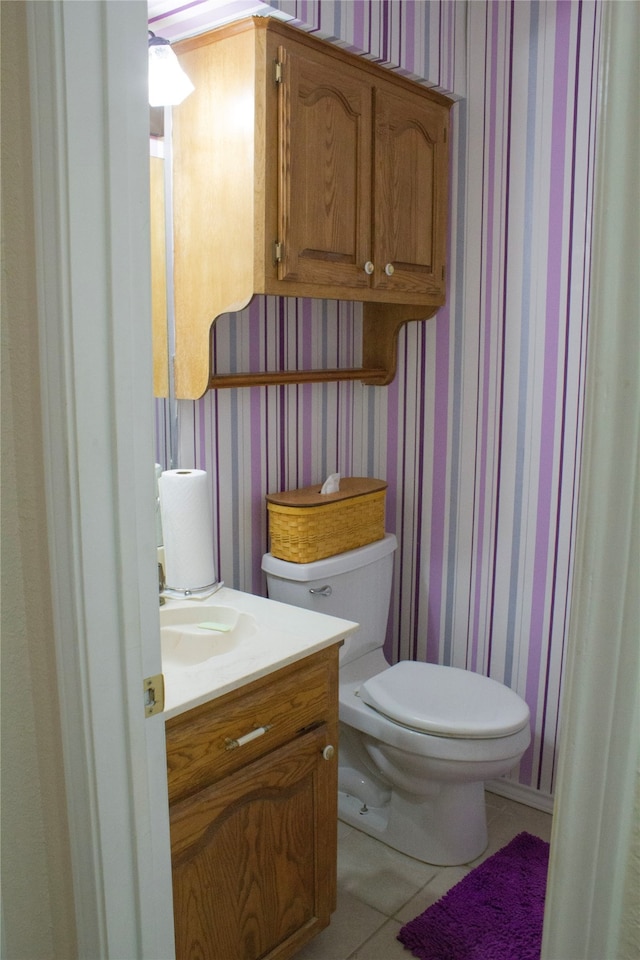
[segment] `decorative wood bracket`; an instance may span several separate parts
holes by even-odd
[[[432,317],[439,310],[439,306],[423,306],[374,303],[363,303],[363,323],[362,342],[363,366],[353,368],[250,372],[245,373],[213,374],[209,377],[208,389],[263,385],[278,385],[344,381],[360,381],[367,385],[383,386],[392,382],[395,377],[397,368],[397,341],[400,330],[409,321],[423,321]]]

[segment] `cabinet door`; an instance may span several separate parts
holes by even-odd
[[[350,67],[297,46],[279,47],[284,79],[279,92],[279,224],[283,253],[278,272],[278,279],[310,283],[339,285],[367,289],[370,284],[363,265],[371,259],[370,202],[371,84]]]
[[[177,960],[251,960],[290,957],[328,922],[335,900],[337,796],[336,759],[324,760],[321,752],[327,744],[327,729],[324,724],[221,781],[170,808]]]
[[[407,92],[400,95],[381,86],[375,92],[374,189],[374,254],[375,272],[372,277],[374,287],[383,290],[421,294],[444,300],[445,278],[448,154],[446,142],[448,119],[447,110]]]

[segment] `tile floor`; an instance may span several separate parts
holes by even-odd
[[[520,832],[527,831],[549,842],[551,829],[551,815],[491,793],[486,793],[490,845],[483,855],[467,865],[454,867],[436,867],[425,864],[399,853],[355,829],[340,822],[338,833],[338,905],[330,925],[296,955],[295,960],[408,960],[411,956],[396,939],[401,926],[425,910],[483,860],[500,849]]]

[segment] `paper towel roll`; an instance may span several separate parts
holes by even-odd
[[[165,582],[168,590],[195,592],[209,587],[216,582],[213,550],[213,535],[210,499],[206,472],[201,470],[178,470],[163,471],[158,482],[165,556]]]
[[[156,462],[155,467],[155,489],[156,507],[155,511],[156,529],[156,546],[160,548],[163,544],[162,522],[161,519],[158,482],[163,470],[162,466]]]

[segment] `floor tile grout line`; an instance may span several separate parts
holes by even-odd
[[[407,914],[415,911],[416,916],[428,909],[478,865],[496,852],[518,833],[525,831],[537,835],[548,841],[551,830],[552,815],[507,799],[499,810],[488,811],[490,842],[485,852],[469,864],[459,865],[463,870],[462,876],[446,875],[447,867],[434,867],[435,873],[427,880],[422,881],[420,877],[410,878],[417,883],[414,891],[402,905],[381,903],[379,898],[374,898],[374,902],[362,896],[362,886],[358,892],[351,885],[348,890],[346,884],[340,890],[340,879],[338,883],[338,901],[344,894],[357,901],[360,905],[376,912],[378,916],[372,919],[372,927],[358,931],[363,938],[355,947],[352,939],[349,944],[329,946],[327,952],[322,955],[323,960],[371,960],[371,956],[401,957],[410,960],[408,953],[397,940],[397,932],[409,921],[398,916],[405,910]],[[345,832],[339,843],[347,841],[348,837],[363,833],[354,828]],[[364,851],[364,859],[356,862],[366,865],[366,856],[368,851]],[[375,847],[386,847],[380,841],[376,841]],[[435,899],[430,896],[429,887]],[[356,877],[358,883],[362,877]]]
[[[363,960],[362,956],[358,956],[360,951],[378,935],[381,931],[393,918],[387,917],[384,922],[367,936],[349,955],[345,960]]]
[[[433,877],[420,887],[400,906],[387,918],[392,919],[404,925],[405,921],[397,915],[406,908],[411,901],[424,892],[427,888],[437,877],[440,871],[438,871]]]

